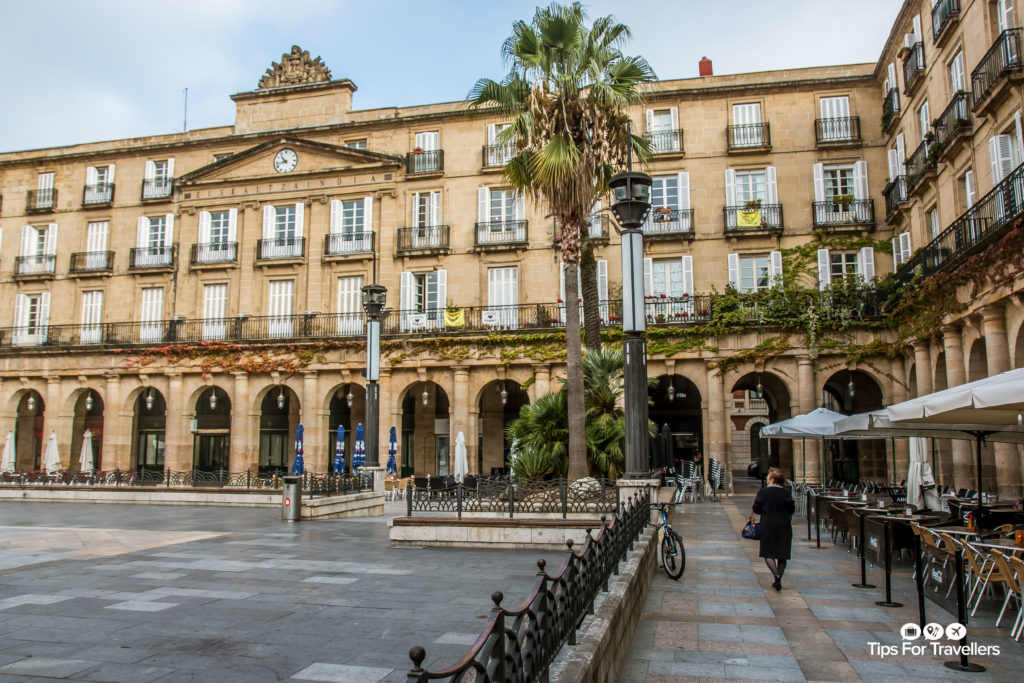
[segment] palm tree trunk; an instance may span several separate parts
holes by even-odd
[[[575,240],[565,240],[565,233],[569,231],[563,230],[563,261],[565,265],[565,281],[566,297],[565,314],[566,318],[567,402],[567,414],[569,434],[568,461],[568,480],[574,481],[588,476],[589,470],[585,439],[585,422],[584,387],[582,363],[582,347],[580,333],[577,276],[578,268],[578,243],[572,244]],[[571,246],[576,246],[577,250],[573,250]]]
[[[599,291],[597,285],[597,267],[590,238],[584,234],[581,238],[580,265],[583,307],[583,316],[585,345],[587,349],[599,352],[601,348],[601,342],[600,333],[601,323],[599,307]]]

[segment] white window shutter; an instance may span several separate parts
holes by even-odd
[[[341,200],[335,199],[330,201],[330,207],[329,230],[331,234],[336,234],[342,231],[343,204]]]
[[[685,211],[690,209],[690,193],[689,172],[679,172],[678,177],[679,209]]]
[[[783,274],[782,255],[780,251],[770,251],[770,285],[782,287],[783,282]]]
[[[156,172],[155,169],[155,162],[151,160],[147,160],[145,163],[144,178],[146,180],[154,180]]]
[[[237,242],[237,236],[238,208],[231,208],[229,212],[228,237],[227,238],[229,242]]]
[[[173,239],[174,217],[174,213],[168,213],[165,217],[165,229],[164,246],[169,246],[174,243]]]
[[[97,184],[98,176],[97,170],[94,166],[89,166],[86,170],[86,185],[90,186],[94,186]]]
[[[138,218],[137,227],[137,247],[144,248],[149,245],[149,219],[143,216]]]
[[[168,181],[174,178],[174,157],[167,159],[167,175]]]
[[[831,273],[829,249],[823,248],[817,250],[817,262],[818,268],[819,290],[825,290],[831,285]]]
[[[55,255],[57,252],[58,224],[56,223],[49,223],[46,236],[46,254],[51,255]]]
[[[411,310],[414,306],[414,278],[413,273],[407,271],[403,271],[400,276],[400,309],[404,311]]]
[[[970,209],[974,205],[976,198],[976,188],[974,174],[973,170],[969,170],[965,173],[964,180],[965,184],[966,208]]]
[[[767,204],[772,205],[777,205],[779,202],[778,198],[777,177],[776,168],[772,166],[765,167],[766,190]]]
[[[729,285],[738,291],[740,288],[740,263],[739,254],[735,253],[730,253],[727,258]]]
[[[920,15],[915,15],[912,19],[913,29],[915,42],[921,42],[923,34],[922,29],[922,25]]]
[[[1014,168],[1015,168],[1024,162],[1024,131],[1022,131],[1022,117],[1021,110],[1018,110],[1014,113],[1016,145],[1016,156],[1014,160]]]
[[[1013,0],[999,0],[999,8],[997,9],[999,30],[1002,32],[1014,27],[1015,20],[1014,13],[1014,4]]]
[[[814,201],[819,202],[825,201],[824,178],[823,167],[822,163],[813,164]]]
[[[205,244],[210,242],[210,233],[212,220],[211,213],[207,211],[201,211],[199,215],[199,222],[198,243]]]
[[[35,229],[31,226],[25,225],[22,229],[22,235],[20,255],[24,257],[35,255],[35,248],[36,242],[34,238],[35,236]]]
[[[894,272],[898,270],[901,263],[900,258],[901,250],[898,237],[894,237],[891,241],[892,245],[892,249]]]
[[[489,187],[480,187],[478,190],[478,222],[485,223],[490,220]]]
[[[416,192],[412,196],[412,211],[411,226],[415,228],[418,227],[422,227],[419,222],[419,213],[420,193]]]
[[[441,219],[440,202],[441,196],[440,192],[430,192],[430,215],[431,225],[436,227],[441,225]]]
[[[854,181],[854,195],[856,200],[866,200],[870,198],[868,180],[868,166],[866,161],[861,160],[854,163],[853,169]]]
[[[679,130],[679,125],[678,108],[673,106],[670,110],[670,116],[672,128],[672,131]]]
[[[730,207],[736,205],[736,172],[732,169],[725,169],[725,206]]]
[[[525,194],[518,194],[515,198],[515,220],[520,221],[525,220]]]
[[[304,219],[304,202],[299,202],[295,204],[295,237],[300,239],[303,235]]]
[[[371,232],[373,229],[373,196],[366,196],[363,200],[363,207],[364,211],[363,216],[363,223],[360,229],[363,232]]]
[[[904,136],[902,132],[896,136],[897,150],[897,155],[898,171],[897,175],[905,175],[906,150]]]
[[[50,294],[49,292],[45,292],[40,295],[39,313],[38,318],[40,327],[44,327],[48,326],[49,322]],[[40,334],[45,336],[45,330]]]
[[[693,259],[692,255],[681,255],[682,273],[682,287],[684,295],[694,295],[693,267]]]
[[[274,205],[266,204],[263,208],[262,238],[266,240],[274,238],[275,229],[276,211]]]
[[[912,250],[911,241],[911,237],[909,232],[904,232],[899,235],[901,256],[901,262],[906,263],[910,259]]]
[[[560,281],[559,298],[564,302],[566,297],[565,288],[565,265],[564,261],[560,261],[559,265],[560,265],[559,273],[560,277]]]
[[[23,294],[17,294],[15,299],[14,320],[14,327],[19,328],[24,328],[27,324],[26,318],[28,309],[27,302],[27,295]]]
[[[645,132],[651,132],[654,127],[654,111],[651,109],[647,109],[645,112]]]
[[[919,110],[920,127],[921,137],[923,141],[931,128],[928,100],[926,100],[921,106]]]
[[[992,167],[993,186],[997,184],[1009,175],[1013,169],[1013,142],[1011,136],[1007,135],[997,135],[990,138],[989,143],[990,156]]]
[[[608,299],[608,261],[603,259],[596,261],[597,288],[599,301],[603,303]]]
[[[487,125],[487,145],[493,145],[497,143],[495,143],[496,135],[496,124],[492,123]]]
[[[653,294],[653,258],[644,258],[643,262],[644,274],[644,292],[645,296],[649,296]]]
[[[890,181],[894,181],[899,174],[898,151],[894,149],[887,150],[889,173],[889,177]]]
[[[874,251],[872,247],[864,247],[860,249],[859,257],[860,263],[860,272],[862,279],[866,282],[871,282],[875,276]]]
[[[446,290],[447,272],[446,270],[436,270],[434,276],[435,274],[437,285],[437,305],[438,309],[443,310],[446,308],[447,302],[447,294]]]
[[[108,184],[114,184],[115,180],[115,164],[112,163],[108,165],[108,175],[107,180]]]
[[[897,80],[895,64],[891,62],[888,66],[889,84],[892,89],[897,89]]]

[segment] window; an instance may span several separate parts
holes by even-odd
[[[874,249],[870,247],[864,247],[858,251],[848,252],[831,251],[826,248],[817,251],[819,286],[822,291],[828,288],[834,280],[848,278],[852,276],[859,276],[862,281],[871,281],[874,277]]]
[[[651,282],[652,280],[651,295],[658,297],[680,297],[689,293],[685,287],[681,259],[652,260]]]
[[[86,175],[86,185],[83,198],[83,204],[91,204],[106,203],[112,201],[114,176],[114,164],[104,166],[87,167]]]
[[[949,66],[950,72],[951,94],[954,95],[962,91],[966,92],[966,84],[964,70],[963,54],[960,50],[954,57]]]
[[[749,201],[753,201],[757,200],[764,201],[766,198],[766,190],[765,173],[762,169],[753,171],[736,171],[736,200],[739,205],[744,205]]]
[[[296,226],[296,211],[294,205],[275,207],[274,232],[274,239],[281,241],[292,240],[295,236]]]
[[[728,255],[728,267],[730,286],[742,293],[749,293],[768,289],[773,286],[782,286],[782,259],[781,252],[773,251],[766,256],[760,255],[741,255],[733,253]]]
[[[651,199],[652,208],[667,208],[675,210],[679,208],[679,184],[677,175],[669,175],[665,176],[656,176],[652,178]]]
[[[218,154],[213,154],[213,162],[216,163],[228,158],[233,155],[230,153],[222,153]]]
[[[104,269],[108,267],[107,258],[107,244],[109,228],[109,222],[105,221],[91,222],[87,224],[87,239],[85,261],[85,269]]]
[[[488,309],[482,313],[484,324],[492,327],[513,328],[518,327],[518,267],[511,267],[488,268]]]
[[[134,253],[132,266],[137,267],[171,265],[173,257],[173,230],[174,214],[166,214],[139,218],[137,237],[137,247]]]
[[[919,112],[919,119],[920,133],[922,141],[926,138],[931,129],[931,120],[929,116],[929,106],[927,100],[921,105]]]
[[[825,167],[823,176],[825,195],[826,199],[831,199],[837,195],[854,195],[854,170],[852,165],[844,166]]]
[[[726,194],[725,209],[726,229],[736,229],[739,225],[740,211],[747,211],[747,202],[759,202],[758,225],[766,227],[781,227],[781,211],[778,205],[777,176],[775,167],[766,167],[762,169],[738,171],[731,169],[725,170],[725,186]],[[752,206],[751,211],[756,210]]]
[[[894,270],[897,270],[910,259],[912,251],[910,233],[904,232],[893,238],[892,243],[893,248]]]
[[[200,212],[199,227],[199,243],[194,246],[194,263],[214,263],[234,261],[237,255],[236,235],[237,209],[208,212],[204,211]]]
[[[145,163],[143,190],[143,199],[166,197],[170,195],[173,183],[173,176],[174,158],[162,160],[150,160]],[[215,156],[215,161],[219,160]]]
[[[226,312],[227,284],[209,284],[204,286],[203,317],[203,339],[223,339],[226,335]]]
[[[434,131],[416,133],[414,137],[413,162],[413,172],[429,172],[441,170],[439,147],[439,131]]]
[[[413,227],[430,227],[440,225],[440,192],[427,192],[425,193],[414,193],[413,198]]]
[[[830,252],[830,271],[832,279],[840,279],[848,275],[855,275],[859,274],[858,259],[858,252]]]
[[[363,312],[361,302],[361,293],[364,280],[362,276],[338,277],[338,335],[355,335],[364,333],[363,318]]]
[[[49,306],[49,292],[38,294],[17,294],[15,301],[15,315],[13,341],[14,345],[34,345],[46,342]]]
[[[333,254],[372,251],[372,230],[371,225],[373,209],[373,197],[365,197],[354,200],[331,200],[331,216],[330,233],[327,254]]]
[[[940,230],[938,208],[932,208],[928,213],[928,217],[931,235],[932,239],[938,237]]]
[[[260,257],[264,259],[294,258],[303,256],[303,239],[304,203],[300,203],[275,206],[269,205],[264,206],[262,241]]]
[[[34,208],[39,209],[51,208],[55,205],[56,193],[54,188],[55,180],[55,173],[51,172],[39,173],[37,181],[37,192],[35,197]]]
[[[345,142],[345,146],[351,148],[356,149],[367,150],[367,141],[364,137],[364,139],[350,140]]]
[[[211,213],[209,240],[210,245],[221,245],[225,244],[229,241],[230,223],[230,211],[217,211]]]
[[[848,95],[838,97],[821,97],[820,102],[820,109],[822,122],[821,127],[821,137],[823,141],[836,140],[846,140],[851,138],[850,109]]]
[[[140,322],[140,342],[153,342],[162,340],[163,334],[161,321],[163,317],[163,300],[164,290],[160,287],[154,288],[142,288],[141,293]]]
[[[675,152],[680,150],[680,140],[677,132],[679,128],[678,110],[675,106],[670,108],[646,110],[646,137],[650,141],[653,153]]]
[[[99,343],[102,339],[101,321],[102,315],[103,291],[87,291],[82,294],[81,336],[80,343]]]
[[[268,312],[270,317],[269,326],[270,337],[288,337],[293,335],[293,322],[292,318],[294,294],[294,280],[289,280],[269,281]]]
[[[525,200],[523,196],[506,189],[482,187],[478,189],[478,217],[476,243],[481,244],[526,241]]]
[[[748,103],[746,104],[735,104],[732,108],[733,113],[732,120],[733,127],[732,136],[732,145],[738,147],[752,146],[756,147],[763,145],[763,128],[761,124],[761,103]]]
[[[498,137],[499,133],[508,128],[510,124],[505,123],[495,124],[489,124],[487,128],[487,145],[485,161],[487,167],[502,166],[506,164],[512,156],[513,150],[510,143],[498,143]]]
[[[965,201],[966,209],[970,209],[974,204],[976,200],[976,187],[973,169],[965,172],[963,179],[965,194]]]
[[[400,280],[401,329],[406,330],[437,328],[443,325],[442,313],[446,303],[446,270],[438,270],[431,272],[402,272]]]
[[[18,275],[53,273],[55,269],[58,227],[56,223],[43,226],[23,226],[21,248],[17,271]]]

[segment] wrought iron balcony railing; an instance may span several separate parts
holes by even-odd
[[[56,254],[34,254],[36,255],[18,256],[15,259],[15,268],[14,275],[19,276],[50,275],[55,273]]]
[[[294,237],[284,237],[261,239],[257,240],[257,260],[276,260],[302,258],[305,253],[305,237],[292,236]]]
[[[498,247],[505,246],[509,247],[526,245],[528,241],[528,220],[511,220],[509,221],[499,221],[479,222],[475,223],[475,247]]]
[[[83,206],[92,206],[107,205],[113,202],[115,185],[112,183],[105,184],[85,185],[83,191]]]
[[[954,20],[958,19],[960,12],[960,0],[939,0],[934,5],[931,13],[933,33],[933,38],[937,44],[944,31],[951,25]]]
[[[694,209],[683,210],[679,209],[670,209],[664,212],[655,208],[652,210],[643,226],[642,231],[645,237],[652,238],[679,236],[686,236],[693,237],[694,229]]]
[[[410,153],[406,155],[406,170],[407,174],[431,173],[443,171],[444,165],[444,154],[443,150],[425,150],[423,151]]]
[[[484,168],[496,168],[503,167],[513,156],[513,147],[509,144],[495,144],[491,145],[484,145],[482,149],[482,162]]]
[[[30,213],[39,212],[49,212],[55,209],[57,201],[57,190],[53,188],[44,190],[29,190],[27,193],[26,212]]]
[[[861,142],[860,120],[859,116],[835,118],[816,119],[815,128],[816,142],[818,146],[837,146]]]
[[[939,154],[946,151],[960,135],[970,135],[973,125],[973,121],[969,103],[969,95],[965,92],[960,92],[954,96],[950,103],[937,119],[934,128],[935,138],[933,144]]]
[[[190,254],[190,263],[194,265],[208,264],[229,263],[238,261],[238,242],[218,242],[196,243],[191,245]]]
[[[742,151],[756,149],[771,148],[770,127],[768,123],[756,123],[754,124],[733,125],[727,126],[727,142],[729,151]]]
[[[448,225],[430,226],[406,228],[398,228],[396,248],[398,253],[405,253],[421,251],[428,252],[447,251],[450,247],[450,228]]]
[[[678,153],[683,151],[683,133],[682,129],[668,129],[666,130],[654,130],[645,132],[644,136],[650,143],[652,154]]]
[[[359,254],[374,253],[374,234],[371,230],[362,232],[342,233],[332,233],[325,236],[324,251],[324,256],[339,256],[349,254]]]
[[[920,78],[923,77],[925,70],[925,59],[923,42],[917,42],[909,48],[910,53],[903,62],[904,87],[904,94],[910,95]]]
[[[887,218],[891,216],[900,206],[908,201],[909,195],[907,189],[907,181],[905,175],[900,175],[890,181],[883,190],[883,195],[885,198]]]
[[[888,131],[889,127],[896,119],[900,111],[900,100],[898,90],[893,86],[885,95],[883,101],[883,107],[882,122],[883,130]]]
[[[912,193],[920,182],[926,175],[929,171],[933,171],[936,167],[936,150],[934,148],[934,144],[925,139],[915,150],[907,160],[905,165],[906,171],[907,190]]]
[[[972,72],[971,79],[974,110],[978,111],[992,94],[1002,79],[1012,72],[1020,72],[1022,67],[1021,54],[1021,27],[1004,30],[979,63],[976,69]]]
[[[76,252],[71,254],[70,269],[70,273],[74,274],[87,273],[98,273],[109,272],[113,269],[114,251],[95,251],[93,252]]]
[[[173,188],[173,178],[167,178],[165,179],[145,179],[142,184],[142,193],[141,197],[143,200],[150,199],[166,198],[171,196]]]
[[[1024,165],[1017,168],[948,227],[900,267],[895,276],[901,281],[908,282],[918,273],[926,277],[962,260],[1005,234],[1024,212]]]
[[[726,232],[738,232],[768,230],[777,230],[783,228],[783,206],[779,204],[761,204],[760,207],[732,206],[724,207],[725,225]]]
[[[158,246],[142,247],[131,248],[129,268],[134,269],[159,268],[169,268],[174,266],[175,261],[176,245],[162,245]]]
[[[855,225],[873,225],[875,221],[872,199],[862,199],[843,203],[832,201],[813,202],[813,225],[817,228],[822,227],[826,228],[831,227]]]

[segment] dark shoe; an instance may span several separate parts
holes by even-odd
[[[781,579],[780,577],[776,577],[776,578],[772,585],[774,589],[778,592],[782,591],[781,590]]]

